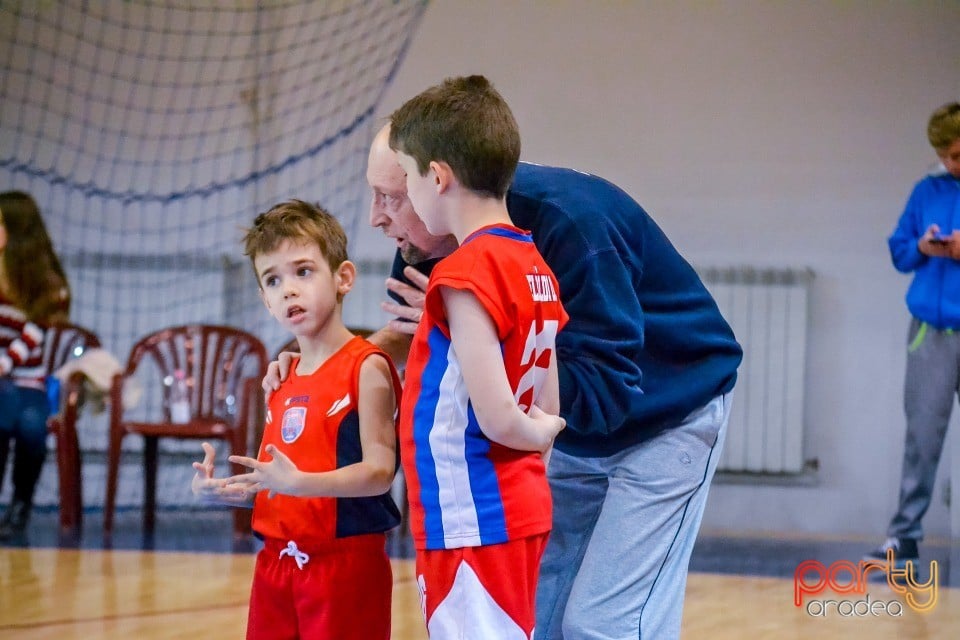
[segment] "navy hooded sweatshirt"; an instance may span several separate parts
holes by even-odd
[[[535,244],[558,279],[561,299],[571,320],[557,336],[561,413],[568,423],[554,444],[566,454],[588,457],[610,455],[680,424],[687,415],[733,387],[743,351],[698,275],[639,204],[618,187],[598,177],[568,169],[520,163],[506,198],[509,215],[517,227],[531,231]],[[397,253],[392,276],[406,282],[401,272],[405,264]],[[427,274],[436,261],[416,266]]]

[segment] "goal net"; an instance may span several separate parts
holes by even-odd
[[[134,342],[151,331],[177,324],[212,323],[239,326],[259,336],[271,354],[289,339],[264,310],[239,239],[256,214],[291,196],[320,203],[340,219],[351,240],[351,254],[367,254],[355,239],[364,235],[368,198],[364,177],[368,145],[376,129],[376,108],[424,11],[425,0],[114,0],[109,2],[0,0],[0,190],[21,189],[35,196],[73,290],[72,321],[93,330],[122,364]],[[103,505],[102,453],[106,445],[106,415],[83,412],[80,428],[86,505]],[[174,459],[160,465],[160,504],[189,502],[189,460],[196,458],[197,447],[167,447]],[[124,455],[118,504],[142,504],[140,455]],[[38,504],[57,504],[56,469],[51,453],[37,498]],[[364,310],[348,308],[347,324],[375,327],[381,321]],[[0,502],[10,495],[7,481]]]

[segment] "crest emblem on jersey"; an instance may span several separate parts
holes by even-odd
[[[290,444],[297,440],[305,428],[307,407],[291,407],[284,412],[281,425],[281,437],[284,443]]]

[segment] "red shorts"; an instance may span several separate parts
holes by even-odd
[[[385,550],[385,534],[371,534],[340,539],[324,544],[322,548],[290,547],[288,542],[271,539],[266,541],[256,560],[248,616],[247,639],[284,640],[288,639],[389,640],[391,624],[392,569]]]
[[[491,640],[530,640],[535,626],[535,594],[540,562],[549,534],[542,534],[494,545],[441,550],[417,550],[416,571],[423,613],[431,640]]]

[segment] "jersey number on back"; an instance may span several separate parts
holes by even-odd
[[[521,409],[525,412],[537,401],[548,371],[550,360],[555,350],[555,342],[559,324],[558,320],[546,320],[541,331],[536,331],[536,323],[531,323],[526,340],[521,362],[521,376],[518,382],[515,397]]]

